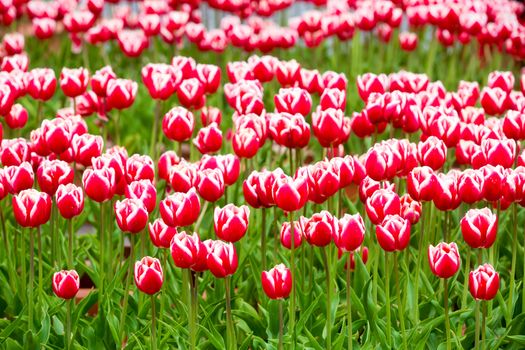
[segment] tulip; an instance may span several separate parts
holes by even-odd
[[[32,21],[33,34],[39,39],[43,40],[48,39],[52,37],[56,30],[57,25],[55,20],[51,18],[34,18]]]
[[[277,206],[283,211],[292,212],[300,209],[305,205],[308,198],[309,191],[307,179],[304,177],[295,177],[293,178],[282,174],[275,179],[272,190],[273,194],[273,198]]]
[[[15,220],[23,227],[37,227],[44,224],[49,221],[51,213],[51,198],[47,193],[38,191],[34,189],[26,189],[13,196],[12,203]]]
[[[253,158],[257,153],[259,149],[260,145],[260,141],[256,133],[253,129],[249,128],[245,128],[236,131],[232,138],[232,143],[233,149],[236,155],[241,158]]]
[[[194,128],[194,117],[192,113],[183,107],[175,107],[168,111],[165,115],[162,124],[163,131],[167,138],[174,141],[181,142],[185,141],[191,138]]]
[[[299,114],[305,116],[309,114],[311,110],[312,105],[312,101],[310,96],[307,91],[299,88],[288,88],[284,89],[280,89],[278,94],[274,95],[274,100],[276,111],[282,113],[284,112],[292,114]]]
[[[346,107],[346,94],[344,91],[337,89],[325,89],[321,95],[320,102],[321,110],[326,110],[331,108],[340,110],[344,111]]]
[[[447,153],[447,149],[443,141],[434,136],[430,136],[426,141],[418,143],[418,160],[421,166],[429,166],[433,170],[437,170],[441,168],[444,164],[446,160]]]
[[[200,129],[196,138],[192,141],[197,148],[202,154],[213,153],[217,152],[221,149],[222,143],[222,132],[216,123],[212,123],[207,126]]]
[[[25,139],[18,138],[20,139],[2,140],[0,153],[1,161],[4,166],[16,166],[20,165],[24,162],[29,161],[31,154],[29,145]]]
[[[269,132],[273,140],[280,145],[289,148],[303,148],[307,146],[310,140],[310,127],[303,116],[299,114],[280,113],[271,115],[269,125]]]
[[[234,243],[240,240],[244,236],[248,228],[250,209],[246,206],[237,207],[231,203],[222,208],[216,207],[214,211],[214,228],[216,233],[219,238],[225,241]]]
[[[7,126],[12,129],[19,129],[23,128],[26,124],[28,120],[28,113],[26,109],[22,105],[18,104],[14,104],[7,115],[5,115],[5,119]]]
[[[480,201],[483,197],[484,178],[482,173],[478,170],[466,169],[460,176],[458,180],[458,194],[462,202],[470,204]]]
[[[494,269],[492,265],[488,264],[484,264],[479,266],[476,270],[470,272],[469,277],[469,290],[472,296],[477,300],[492,300],[496,295],[498,291],[500,282],[499,279],[499,275]]]
[[[126,188],[125,193],[126,198],[133,199],[137,199],[141,201],[146,209],[147,209],[148,213],[152,213],[156,206],[157,194],[156,188],[150,180],[144,179],[131,182]]]
[[[213,107],[209,106],[207,107],[203,107],[200,112],[201,112],[200,116],[203,127],[205,127],[212,123],[216,123],[218,127],[219,126],[220,126],[222,118],[222,113],[220,109],[216,107]]]
[[[160,202],[159,210],[162,218],[167,225],[173,227],[179,227],[188,226],[194,223],[197,219],[199,215],[201,207],[199,198],[196,193],[195,189],[192,188],[186,193],[177,192],[171,195],[170,195]]]
[[[339,177],[331,163],[327,161],[321,161],[309,166],[307,174],[308,178],[309,195],[309,199],[316,203],[322,203],[336,193],[340,189]]]
[[[138,86],[136,82],[126,79],[110,79],[107,83],[106,91],[107,101],[108,108],[115,108],[119,110],[125,109],[130,107],[133,103],[135,99],[137,92]]]
[[[157,165],[158,174],[159,178],[169,182],[169,178],[170,174],[169,170],[172,166],[177,164],[181,161],[180,159],[174,151],[165,151],[159,158]]]
[[[315,214],[310,218],[301,217],[301,225],[303,228],[304,235],[307,241],[312,245],[320,247],[324,247],[331,243],[332,239],[336,234],[338,227],[337,219],[332,216],[328,211],[324,211]]]
[[[106,66],[96,71],[93,75],[91,79],[91,85],[92,89],[98,96],[102,97],[106,97],[108,89],[107,89],[109,81],[113,80],[117,78],[111,67],[112,66]]]
[[[78,273],[74,270],[63,270],[58,272],[54,273],[52,280],[52,287],[53,291],[57,297],[64,299],[71,299],[75,297],[78,291],[80,286]]]
[[[148,219],[148,212],[143,203],[143,202],[137,199],[131,199],[127,198],[121,201],[116,201],[114,206],[115,216],[118,225],[121,230],[125,232],[136,233],[142,231],[145,227],[147,223]]]
[[[350,252],[356,250],[362,243],[364,239],[365,231],[365,226],[361,215],[357,214],[354,215],[346,214],[341,219],[337,220],[337,224],[336,229],[333,233],[333,237],[335,245],[343,252]]]
[[[24,190],[29,189],[33,186],[34,180],[34,174],[32,166],[29,162],[24,162],[19,166],[8,166],[4,168],[3,167],[5,179],[5,186],[8,193],[12,194],[16,194]]]
[[[159,218],[152,223],[148,223],[149,234],[152,242],[156,247],[161,248],[170,248],[170,244],[173,237],[178,233],[176,228],[166,225],[163,220]]]
[[[272,207],[275,203],[273,196],[273,185],[277,176],[281,175],[283,171],[279,168],[272,172],[265,170],[261,172],[253,171],[243,183],[243,189],[244,197],[247,203],[254,208],[258,208],[262,207],[267,208]]]
[[[459,269],[461,261],[459,254],[457,245],[454,243],[449,243],[441,242],[435,247],[432,245],[429,246],[428,251],[428,259],[431,270],[433,274],[440,278],[449,278],[453,276]]]
[[[82,67],[74,69],[67,68],[63,67],[60,76],[60,86],[65,96],[74,98],[82,94],[86,91],[87,86],[89,82],[89,74],[88,70]]]
[[[84,205],[84,195],[81,187],[76,186],[72,182],[67,184],[60,184],[57,189],[55,195],[55,199],[57,207],[62,217],[69,219],[79,215],[83,211]]]
[[[418,44],[418,39],[417,34],[408,32],[404,32],[399,34],[399,42],[401,49],[407,51],[414,51]]]
[[[101,136],[88,134],[87,133],[82,135],[73,135],[71,142],[71,147],[73,151],[75,161],[85,166],[91,165],[92,159],[97,157],[101,155],[104,141]]]
[[[155,294],[161,290],[164,279],[162,267],[158,259],[147,256],[136,262],[134,266],[134,280],[136,285],[139,290],[147,294],[151,295]]]
[[[220,169],[206,169],[200,170],[197,174],[197,178],[195,183],[195,187],[200,196],[205,200],[209,202],[215,202],[222,197],[225,191],[224,175]]]
[[[268,271],[263,271],[261,274],[262,287],[267,296],[272,299],[280,299],[287,298],[291,292],[292,286],[292,277],[289,269],[283,264],[279,264],[274,267]]]
[[[205,102],[204,91],[204,87],[202,83],[196,78],[190,78],[182,81],[178,87],[177,92],[177,96],[179,100],[180,104],[186,108],[193,108],[198,109],[203,106]]]
[[[202,265],[203,256],[202,251],[206,249],[195,231],[192,235],[190,235],[183,231],[174,235],[170,243],[170,250],[175,266],[182,268],[191,268],[199,266],[197,265]],[[203,265],[207,266],[205,260]],[[204,260],[207,258],[205,255]]]
[[[368,216],[372,223],[376,225],[381,224],[386,216],[393,215],[400,215],[401,206],[400,197],[396,193],[389,189],[379,189],[372,194],[366,201],[366,211]]]
[[[115,192],[116,183],[115,178],[115,173],[114,169],[110,168],[105,168],[101,169],[87,169],[83,174],[82,180],[84,189],[88,197],[95,201],[100,203],[108,200],[112,198]]]
[[[498,219],[496,215],[491,212],[487,207],[482,209],[470,209],[460,221],[461,231],[464,239],[467,244],[473,248],[490,248],[496,239],[498,224]]]
[[[381,223],[376,226],[376,235],[381,248],[388,252],[399,251],[403,250],[407,247],[410,240],[410,233],[411,225],[409,221],[397,215],[387,215]]]
[[[154,181],[155,176],[154,169],[154,165],[153,161],[149,156],[145,155],[134,154],[126,160],[126,181],[129,183],[140,180],[149,180],[150,182]]]
[[[235,248],[232,243],[225,243],[221,241],[215,241],[208,253],[207,259],[207,263],[211,273],[218,278],[224,278],[233,274],[237,270],[238,264],[238,260]]]
[[[37,179],[40,189],[50,195],[54,195],[60,185],[64,184],[69,184],[73,182],[74,178],[74,173],[67,163],[59,160],[44,160],[38,168],[37,173]]]
[[[280,234],[280,239],[281,243],[285,248],[290,249],[292,248],[292,233],[290,229],[290,222],[287,221],[282,223]],[[303,236],[303,230],[301,226],[300,221],[294,221],[293,226],[294,224],[293,234],[294,240],[293,244],[295,249],[301,245]]]
[[[400,216],[410,221],[411,224],[416,224],[419,220],[421,216],[422,212],[422,207],[421,203],[412,199],[409,194],[404,194],[400,199],[401,207],[400,212]]]
[[[156,64],[150,63],[142,68],[141,73],[144,84],[147,88],[150,95],[153,99],[165,100],[175,93],[176,90],[182,79],[182,74],[180,71],[176,71],[173,66],[165,64]]]
[[[344,116],[343,111],[331,108],[326,110],[318,110],[312,114],[312,126],[314,134],[319,141],[322,147],[336,146],[343,143],[348,139],[350,132],[350,119]]]
[[[169,172],[169,178],[168,178],[173,190],[176,192],[187,192],[196,184],[197,178],[197,169],[195,165],[191,163],[187,163],[184,159],[178,164],[174,165],[170,167]]]
[[[52,69],[46,68],[37,68],[32,70],[28,73],[27,84],[27,91],[32,98],[42,101],[46,101],[50,99],[53,95],[56,89],[56,78],[54,73]]]

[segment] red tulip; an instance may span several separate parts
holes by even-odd
[[[254,157],[259,149],[260,145],[260,141],[256,133],[253,129],[249,128],[245,128],[236,131],[232,138],[232,143],[233,149],[236,155],[241,158],[247,158],[249,159]]]
[[[115,192],[116,183],[115,178],[115,173],[114,169],[110,168],[103,168],[101,169],[86,169],[84,173],[82,178],[83,186],[87,196],[93,200],[97,202],[103,202],[108,200],[112,198]]]
[[[491,88],[486,86],[481,92],[481,97],[480,101],[483,108],[487,114],[492,115],[499,115],[503,113],[506,109],[506,103],[508,95],[505,91],[498,87]]]
[[[178,86],[182,80],[182,73],[176,70],[173,66],[166,64],[156,64],[150,63],[143,67],[141,73],[144,84],[148,90],[151,97],[155,99],[165,100],[175,93]]]
[[[343,110],[328,109],[326,111],[318,110],[312,114],[312,126],[314,134],[319,141],[322,147],[333,147],[346,142],[350,133],[350,119],[344,116]]]
[[[51,38],[56,30],[57,23],[54,19],[50,18],[33,18],[32,23],[33,33],[37,38],[42,40]]]
[[[152,242],[156,247],[161,248],[170,248],[170,244],[172,239],[177,233],[177,229],[169,226],[165,224],[163,220],[159,218],[152,223],[148,223],[149,234]]]
[[[500,165],[505,168],[509,168],[513,166],[516,156],[518,149],[518,147],[515,140],[511,139],[501,140],[490,139],[486,139],[481,141],[481,149],[486,163],[495,166]]]
[[[23,128],[26,124],[28,120],[28,113],[26,109],[22,105],[18,104],[14,104],[11,108],[10,112],[5,116],[5,121],[8,127],[12,129],[19,129]]]
[[[371,93],[377,93],[382,94],[388,91],[389,85],[389,79],[387,75],[383,74],[376,75],[372,73],[366,73],[357,77],[356,81],[358,92],[362,100],[366,102]]]
[[[152,295],[158,292],[162,288],[163,280],[164,282],[163,272],[160,261],[158,259],[147,256],[136,262],[135,261],[134,272],[134,279],[138,289],[143,292],[147,294]]]
[[[490,248],[496,239],[498,226],[498,219],[496,215],[491,212],[487,207],[482,209],[470,209],[461,220],[460,224],[463,237],[466,243],[473,248]]]
[[[268,208],[276,204],[273,197],[273,185],[277,176],[283,174],[282,170],[279,168],[272,172],[265,170],[261,172],[253,171],[243,183],[243,191],[246,202],[251,206],[255,208],[263,207]]]
[[[72,183],[74,179],[74,173],[72,168],[65,162],[58,160],[44,160],[38,168],[37,173],[37,179],[40,189],[50,195],[54,195],[59,185]]]
[[[279,61],[275,67],[275,74],[279,83],[283,86],[291,86],[298,82],[300,78],[300,70],[301,68],[299,63],[295,60],[288,61]]]
[[[403,32],[399,34],[399,43],[402,50],[409,51],[414,51],[418,44],[418,39],[417,34],[408,32]]]
[[[219,278],[223,278],[233,274],[237,270],[238,264],[238,260],[236,251],[234,245],[231,243],[225,243],[221,241],[215,241],[211,247],[208,253],[207,260],[207,264],[210,271],[215,277]]]
[[[209,202],[215,202],[223,196],[225,190],[224,175],[220,169],[205,169],[198,172],[195,187],[200,196],[204,199]]]
[[[410,239],[410,233],[411,225],[409,221],[397,215],[387,215],[381,224],[376,225],[376,236],[380,245],[384,250],[389,252],[396,251],[400,251],[404,249],[408,246]]]
[[[499,275],[494,269],[492,265],[488,264],[484,264],[479,266],[476,270],[469,272],[469,290],[471,294],[475,299],[480,300],[489,300],[493,299],[496,295],[498,291],[500,283]]]
[[[200,129],[196,138],[192,141],[200,153],[204,154],[217,152],[221,149],[222,143],[222,132],[216,123],[212,123],[207,126]]]
[[[215,65],[207,64],[198,64],[196,67],[197,78],[202,85],[206,94],[211,94],[215,93],[218,89],[220,85],[221,81],[221,71],[219,67]]]
[[[8,166],[3,168],[4,172],[5,180],[5,186],[8,193],[13,194],[17,194],[23,190],[28,189],[32,187],[34,182],[34,174],[32,166],[29,162],[24,162],[17,166]]]
[[[162,125],[163,131],[167,138],[174,141],[181,142],[185,141],[191,138],[194,128],[195,123],[193,114],[184,107],[174,107],[169,111],[165,114]]]
[[[301,217],[301,225],[303,228],[304,235],[308,243],[315,246],[322,247],[326,246],[331,243],[333,237],[335,236],[338,229],[338,224],[337,219],[332,216],[328,211],[324,210],[319,213],[316,213],[310,218]]]
[[[316,203],[322,203],[335,194],[340,188],[339,175],[328,161],[321,161],[309,166],[307,171],[309,192],[309,199]]]
[[[446,160],[447,156],[447,149],[443,141],[433,136],[431,136],[424,141],[419,143],[418,144],[418,160],[421,166],[428,166],[434,170],[440,169],[444,164]]]
[[[148,212],[145,207],[141,200],[135,199],[131,199],[127,198],[121,201],[116,201],[114,206],[115,216],[118,225],[121,230],[125,232],[133,233],[137,233],[143,230],[147,224],[148,218]]]
[[[37,227],[46,223],[50,219],[51,209],[51,198],[47,193],[38,191],[34,189],[26,189],[13,196],[12,203],[14,216],[19,225],[23,227]]]
[[[103,138],[98,135],[85,134],[81,135],[73,135],[71,142],[71,146],[74,154],[74,159],[76,162],[85,166],[89,166],[92,162],[93,158],[99,157],[101,155],[103,146]]]
[[[5,84],[1,84],[0,87],[0,115],[4,116],[8,114],[10,111],[13,105],[15,98],[16,97],[15,92],[9,85]]]
[[[201,251],[205,249],[199,237],[195,231],[191,236],[185,232],[181,232],[174,235],[170,244],[170,250],[175,266],[182,268],[191,268],[201,262],[199,262],[202,258]]]
[[[301,209],[305,205],[308,198],[309,191],[307,178],[302,176],[298,177],[291,177],[281,174],[275,180],[272,188],[273,198],[277,206],[284,211],[291,212]]]
[[[320,104],[321,110],[326,110],[331,108],[335,109],[339,109],[344,111],[346,107],[346,92],[338,89],[324,89],[320,99]]]
[[[336,229],[333,233],[333,237],[335,244],[338,248],[344,252],[348,252],[356,250],[362,243],[364,239],[365,231],[365,226],[361,215],[357,214],[354,215],[346,214],[342,218],[337,221]]]
[[[108,108],[115,108],[120,110],[128,108],[132,105],[135,99],[137,92],[138,87],[137,83],[131,80],[125,79],[110,79],[107,83],[106,91],[107,101]]]
[[[292,114],[300,114],[304,116],[310,113],[312,105],[312,101],[310,96],[308,92],[300,88],[280,88],[279,93],[274,96],[274,101],[277,112],[284,112]]]
[[[310,127],[303,116],[299,114],[279,113],[269,114],[269,132],[273,140],[280,145],[289,148],[303,148],[307,146],[310,140]]]
[[[422,213],[422,207],[421,203],[411,198],[409,194],[404,194],[400,199],[401,207],[400,212],[400,216],[410,221],[411,224],[416,224],[419,220]]]
[[[149,156],[145,155],[134,154],[126,160],[126,181],[129,183],[139,180],[148,180],[153,183],[155,177],[153,160]]]
[[[202,83],[196,78],[190,78],[182,81],[178,87],[177,92],[177,96],[179,100],[180,104],[186,108],[195,108],[197,109],[203,106],[205,101],[204,94],[204,87]]]
[[[436,178],[437,180],[434,186],[434,192],[432,200],[434,204],[438,209],[443,211],[456,209],[460,204],[460,198],[458,192],[458,180],[459,174],[455,171],[451,171],[447,174],[439,173]]]
[[[205,127],[212,123],[216,123],[219,127],[220,126],[222,118],[222,113],[220,109],[216,107],[213,107],[209,106],[207,107],[203,107],[200,112],[201,112],[200,116],[203,127]]]
[[[263,271],[261,274],[262,287],[267,296],[272,299],[280,299],[287,298],[291,292],[292,286],[292,275],[289,269],[283,264],[279,264],[274,267],[268,271]]]
[[[414,168],[409,174],[407,178],[407,190],[411,197],[416,200],[421,201],[429,201],[433,199],[434,193],[434,189],[436,185],[437,179],[435,174],[431,168],[427,166]]]
[[[145,179],[141,180],[137,180],[130,183],[126,188],[125,192],[126,198],[137,199],[141,201],[146,209],[147,209],[148,213],[152,213],[156,206],[157,194],[156,188],[150,180]]]
[[[84,194],[81,187],[76,186],[72,183],[67,184],[63,184],[59,185],[55,194],[55,199],[57,207],[62,217],[66,219],[70,219],[76,216],[80,215],[84,208]]]
[[[174,227],[179,227],[188,226],[194,223],[197,219],[200,213],[201,208],[199,199],[194,188],[192,188],[186,193],[177,192],[171,195],[170,195],[160,202],[159,210],[162,218],[167,225]]]
[[[117,78],[111,67],[112,66],[106,66],[98,70],[97,70],[91,79],[91,85],[92,89],[98,96],[103,97],[107,97],[107,88],[109,81],[113,80]]]
[[[170,169],[172,165],[177,165],[180,161],[180,159],[178,155],[173,151],[169,150],[165,152],[159,157],[159,158],[157,166],[158,174],[159,178],[168,181],[169,179],[170,174],[169,169]]]
[[[191,163],[187,163],[184,159],[178,164],[174,165],[170,167],[169,174],[169,181],[172,187],[175,192],[187,192],[196,184],[197,180],[197,169],[195,165]]]
[[[369,218],[372,223],[376,225],[381,224],[386,216],[393,215],[399,215],[400,213],[401,205],[399,196],[396,193],[389,189],[379,189],[372,194],[366,201],[366,211]]]
[[[56,78],[54,73],[52,69],[46,68],[37,68],[28,72],[27,79],[27,91],[31,97],[38,100],[45,101],[49,100],[53,95],[56,89]]]
[[[449,278],[453,276],[459,269],[461,262],[460,256],[458,250],[456,243],[449,243],[441,242],[435,248],[432,244],[428,248],[428,259],[431,270],[437,277],[442,278]]]
[[[60,86],[62,90],[67,97],[76,97],[84,93],[89,83],[89,73],[87,69],[82,67],[74,69],[63,67],[60,76]]]
[[[1,161],[4,166],[17,166],[22,164],[22,163],[30,160],[31,153],[30,150],[30,146],[25,139],[19,138],[18,139],[4,140],[1,141]]]
[[[281,227],[280,236],[281,243],[286,249],[291,249],[292,243],[291,231],[290,226],[290,221],[284,221]],[[294,242],[294,249],[298,248],[302,244],[303,234],[303,229],[301,226],[300,221],[294,221],[294,230],[293,235],[294,239],[293,244]]]
[[[63,299],[71,299],[76,296],[80,286],[79,275],[75,270],[63,270],[58,272],[54,273],[52,281],[52,289],[56,296]]]
[[[232,204],[228,204],[222,208],[216,207],[214,211],[214,228],[216,233],[219,238],[225,241],[234,243],[240,240],[246,233],[248,228],[250,211],[248,207],[244,205],[239,207]]]
[[[515,81],[513,73],[509,71],[494,71],[489,73],[487,85],[489,88],[493,88],[497,87],[508,93],[512,91]]]
[[[480,171],[471,169],[467,169],[459,175],[458,184],[458,194],[462,202],[472,204],[480,201],[483,197],[484,178],[482,173]]]

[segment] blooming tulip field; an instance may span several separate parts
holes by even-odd
[[[525,3],[507,0],[0,0],[0,349],[279,349],[439,349],[525,349],[525,344],[525,108]]]

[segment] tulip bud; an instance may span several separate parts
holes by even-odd
[[[180,159],[178,155],[173,151],[165,151],[160,157],[158,161],[157,167],[158,173],[159,178],[165,180],[165,181],[169,181],[170,172],[169,171],[172,165],[177,165],[180,161]]]
[[[86,91],[87,86],[89,82],[89,74],[88,70],[82,67],[76,69],[72,69],[64,67],[61,72],[60,77],[60,86],[65,96],[74,98],[82,94]]]
[[[46,68],[37,68],[32,70],[28,73],[27,84],[27,91],[31,97],[38,100],[45,101],[49,100],[53,95],[56,89],[56,78],[54,73],[52,69]]]
[[[307,146],[310,140],[310,127],[303,116],[299,114],[279,113],[268,115],[270,117],[269,128],[269,132],[273,140],[280,145],[289,148],[303,148]]]
[[[159,218],[152,223],[148,223],[149,233],[150,237],[154,245],[159,248],[170,248],[170,244],[172,239],[177,233],[177,229],[169,226],[165,224],[163,220]]]
[[[471,294],[475,299],[480,300],[489,300],[493,299],[496,295],[498,291],[500,282],[499,275],[494,269],[492,265],[488,264],[484,264],[479,266],[476,270],[469,272],[469,290]]]
[[[110,168],[104,168],[100,169],[86,169],[84,173],[82,178],[83,186],[87,196],[91,199],[97,202],[103,202],[112,198],[115,192],[116,183],[115,178],[115,173],[114,169]]]
[[[354,215],[346,214],[342,218],[337,221],[337,225],[333,237],[335,244],[338,248],[344,252],[348,252],[356,250],[362,243],[364,239],[365,231],[365,226],[361,215],[357,214]]]
[[[147,223],[148,219],[148,213],[146,209],[141,201],[137,199],[131,199],[127,198],[121,201],[116,201],[114,206],[115,216],[118,225],[121,230],[125,232],[136,233],[142,231],[145,227]]]
[[[335,233],[338,228],[337,218],[336,220],[328,211],[323,210],[322,212],[314,214],[311,218],[308,219],[304,217],[301,217],[301,225],[304,230],[304,235],[308,243],[315,246],[322,247],[326,246],[331,243],[332,239],[335,235]]]
[[[84,134],[82,135],[74,135],[71,141],[71,145],[73,152],[75,161],[85,166],[91,165],[92,159],[97,157],[101,155],[103,146],[103,140],[101,136],[88,134]]]
[[[442,278],[449,278],[453,276],[459,269],[461,262],[460,256],[458,250],[456,243],[449,243],[441,242],[435,248],[432,244],[428,248],[428,259],[431,270],[437,277]]]
[[[280,299],[287,298],[291,292],[292,286],[292,276],[290,270],[283,264],[279,264],[273,268],[268,271],[263,271],[261,275],[262,286],[264,291],[269,298],[274,299]]]
[[[54,195],[59,185],[72,183],[74,179],[74,173],[72,168],[65,162],[58,160],[44,160],[38,168],[37,173],[37,179],[40,189],[50,195]]]
[[[150,180],[139,180],[131,182],[126,188],[125,193],[126,198],[137,199],[141,201],[146,209],[147,209],[148,213],[152,213],[156,206],[157,192],[155,187]]]
[[[80,286],[79,275],[75,270],[63,270],[58,272],[54,273],[52,281],[52,289],[56,296],[63,299],[71,299],[76,296]]]
[[[163,280],[164,282],[163,271],[160,262],[158,259],[147,256],[136,262],[134,268],[134,280],[136,285],[139,290],[147,294],[152,295],[158,292],[162,288]]]
[[[273,198],[277,206],[284,211],[291,212],[301,209],[306,203],[309,193],[308,183],[307,178],[303,176],[295,177],[291,177],[287,176],[283,173],[275,179],[272,190],[273,194]]]
[[[198,172],[195,187],[200,196],[204,199],[209,202],[215,202],[223,196],[225,190],[224,175],[220,169],[203,169]]]
[[[149,156],[145,155],[134,154],[126,160],[126,181],[129,183],[140,180],[148,180],[153,183],[155,177],[153,160]]]
[[[175,107],[168,111],[165,115],[162,124],[163,131],[167,138],[174,141],[181,142],[185,141],[191,138],[194,128],[194,117],[192,113],[183,107]]]
[[[5,115],[5,119],[7,126],[12,129],[19,129],[23,128],[26,124],[28,119],[28,113],[26,109],[22,105],[18,104],[14,104],[7,115]]]
[[[311,110],[312,104],[311,97],[308,92],[300,88],[288,88],[284,89],[280,89],[278,94],[274,95],[274,101],[277,112],[284,112],[292,114],[299,114],[305,116],[309,114]]]
[[[115,108],[120,110],[128,108],[132,105],[135,99],[137,92],[138,87],[137,83],[131,80],[125,79],[110,79],[107,83],[106,94],[107,98],[107,102],[108,108]]]
[[[248,207],[244,205],[239,208],[232,204],[228,204],[222,208],[216,207],[214,211],[214,228],[216,233],[219,238],[225,241],[234,243],[240,240],[244,236],[247,231],[248,227],[250,211]]]
[[[107,88],[109,81],[116,79],[116,75],[112,70],[111,66],[106,66],[95,72],[91,79],[91,85],[92,89],[98,96],[103,97],[107,97]]]
[[[408,246],[410,239],[410,233],[411,225],[409,221],[397,215],[387,215],[382,222],[376,226],[376,234],[378,242],[383,249],[388,252],[396,251],[400,251],[404,249]]]
[[[385,217],[391,215],[400,215],[401,205],[400,198],[396,193],[389,189],[379,189],[372,194],[366,201],[366,211],[369,218],[373,224],[377,225],[383,222]]]
[[[409,194],[404,194],[400,199],[401,207],[400,212],[400,216],[410,221],[411,224],[415,224],[419,221],[422,211],[422,207],[421,203],[411,198]]]
[[[281,227],[280,236],[281,243],[286,249],[291,249],[292,243],[292,236],[290,226],[290,221],[284,221]],[[303,233],[303,229],[301,226],[300,221],[294,221],[294,228],[293,232],[294,242],[293,240],[294,245],[294,249],[297,249],[302,243]]]
[[[237,270],[238,264],[238,260],[236,251],[234,245],[231,243],[225,243],[221,241],[215,241],[209,250],[207,258],[207,264],[210,271],[215,277],[219,278],[223,278],[233,274]]]
[[[443,141],[433,136],[431,136],[424,141],[419,143],[418,144],[418,160],[421,166],[428,166],[434,170],[440,169],[444,164],[446,160],[447,156],[447,149]]]
[[[346,142],[349,136],[351,128],[350,119],[344,116],[343,110],[330,109],[324,110],[318,110],[312,114],[312,126],[314,134],[319,141],[320,145],[324,147],[336,146],[345,142]]]
[[[460,224],[463,237],[466,243],[473,248],[490,248],[496,239],[498,226],[498,217],[487,208],[482,209],[470,209],[461,220]]]
[[[17,194],[23,190],[28,189],[32,187],[34,182],[34,174],[32,166],[29,162],[24,162],[19,166],[8,166],[4,168],[5,184],[6,189],[8,193],[13,194]]]
[[[222,132],[216,123],[212,123],[207,126],[200,129],[196,137],[193,141],[194,145],[196,146],[200,153],[204,154],[217,152],[221,149],[222,143]]]
[[[174,235],[170,243],[170,248],[172,257],[176,267],[183,268],[191,268],[197,264],[199,264],[199,259],[202,259],[201,251],[206,249],[200,240],[199,236],[195,232],[191,235],[190,235],[183,231]]]
[[[192,188],[186,193],[177,192],[171,195],[170,195],[160,202],[159,210],[162,218],[166,224],[172,227],[179,227],[188,226],[194,223],[197,219],[201,209],[199,197],[198,197],[194,188]]]
[[[322,203],[336,193],[340,187],[338,175],[333,168],[331,163],[327,161],[321,161],[309,166],[307,171],[309,192],[309,199],[316,203]]]
[[[236,155],[241,158],[247,158],[249,159],[254,157],[259,149],[260,145],[260,141],[256,133],[253,129],[249,128],[245,128],[236,131],[232,138],[232,143],[233,149]]]
[[[13,197],[12,201],[14,217],[18,223],[23,227],[37,227],[46,223],[50,219],[51,209],[51,198],[47,193],[38,191],[34,189],[27,189],[22,191]]]
[[[83,211],[84,205],[84,195],[81,187],[79,187],[71,183],[67,184],[63,184],[59,185],[55,194],[55,199],[57,207],[62,217],[66,219],[70,219],[74,217],[79,215]]]

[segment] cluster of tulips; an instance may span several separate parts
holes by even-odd
[[[513,1],[308,1],[318,7],[277,25],[271,17],[294,8],[295,0],[268,0],[144,1],[137,6],[113,0],[64,1],[0,0],[0,22],[19,26],[3,36],[0,46],[0,226],[2,237],[0,280],[8,287],[0,293],[0,339],[7,347],[116,348],[305,348],[402,347],[430,343],[437,348],[499,348],[521,339],[521,322],[525,309],[525,258],[520,238],[520,207],[525,207],[525,153],[520,146],[525,137],[525,71],[511,70],[525,55],[524,5]],[[396,46],[373,43],[372,34],[387,44],[396,31],[400,49],[410,53],[402,68],[413,68],[418,54],[427,50],[427,67],[433,68],[440,43],[444,54],[459,47],[464,58],[468,44],[481,66],[498,67],[476,81],[455,81],[452,69],[445,84],[430,74],[397,69],[392,73],[362,72],[364,49],[395,55]],[[48,47],[65,32],[68,36],[56,46],[83,53],[84,66],[32,67],[39,55],[54,56],[29,46],[28,30]],[[128,75],[113,61],[114,46],[142,68]],[[203,54],[198,59],[179,53],[188,44],[203,52],[225,53],[211,65]],[[336,65],[350,50],[339,43],[352,40],[350,77]],[[210,29],[202,15],[211,10],[230,13]],[[315,48],[323,47],[334,54],[326,71]],[[264,53],[232,59],[233,48]],[[129,127],[138,118],[146,134],[131,135]],[[292,54],[311,52],[316,66],[309,65]],[[90,46],[99,47],[100,62],[89,62]],[[159,40],[175,47],[165,58]]]

